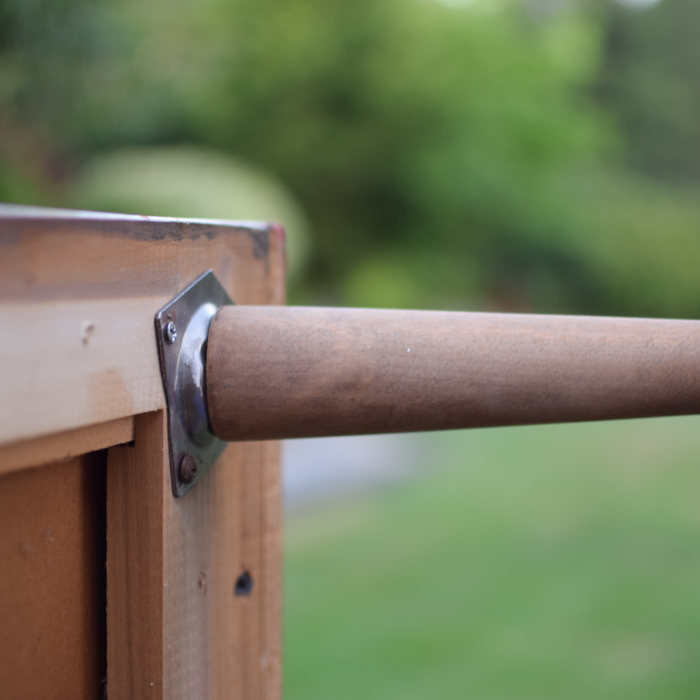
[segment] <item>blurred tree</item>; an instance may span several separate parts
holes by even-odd
[[[195,144],[226,152],[272,174],[293,190],[308,215],[314,239],[310,273],[291,298],[372,305],[476,307],[688,316],[700,312],[700,281],[695,282],[696,220],[700,213],[695,192],[697,122],[695,118],[697,49],[693,42],[690,0],[667,0],[645,12],[566,0],[480,0],[446,4],[433,0],[104,0],[0,0],[0,199],[75,204],[73,172],[96,157],[124,146]]]
[[[605,69],[600,76],[601,94],[607,106],[619,119],[628,141],[628,163],[648,175],[676,182],[697,182],[700,178],[700,45],[696,37],[700,23],[700,4],[694,0],[665,0],[645,9],[636,11],[616,4],[610,6],[606,43]]]
[[[543,267],[549,243],[541,244],[543,231],[567,226],[568,210],[556,183],[572,170],[595,158],[608,137],[605,121],[582,89],[596,74],[598,28],[577,12],[564,10],[537,22],[516,2],[496,12],[485,12],[486,2],[457,8],[418,0],[287,0],[283,3],[241,0],[217,14],[218,28],[233,46],[211,89],[219,103],[192,103],[200,125],[199,138],[243,155],[280,174],[307,206],[316,234],[315,284],[332,296],[344,292],[351,302],[364,284],[366,267],[386,269],[387,291],[398,302],[397,288],[388,289],[388,281],[402,279],[403,304],[445,303],[450,296],[458,303],[511,274],[512,268]],[[428,259],[436,295],[425,294]],[[483,262],[484,271],[477,278],[463,273],[476,270],[474,256]]]

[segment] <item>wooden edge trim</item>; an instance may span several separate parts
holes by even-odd
[[[69,459],[82,454],[134,441],[134,416],[128,416],[106,422],[0,446],[0,474]]]

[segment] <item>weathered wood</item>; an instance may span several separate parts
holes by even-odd
[[[134,446],[117,447],[109,450],[107,476],[107,679],[109,698],[164,698],[164,626],[167,622],[164,609],[165,586],[163,557],[165,538],[170,534],[164,531],[164,495],[169,487],[167,470],[163,466],[167,459],[167,433],[164,411],[139,416],[136,422]]]
[[[25,470],[0,477],[0,653],[0,697],[15,700],[43,698],[73,698],[77,700],[94,700],[101,697],[106,668],[104,626],[105,619],[104,480],[106,453],[100,452],[34,470]]]
[[[175,700],[194,698],[280,698],[281,529],[277,445],[271,442],[229,446],[202,482],[182,499],[174,499],[170,493],[165,414],[161,411],[137,417],[134,445],[110,449],[107,486],[108,512],[107,549],[108,571],[108,697],[133,699],[159,697]],[[248,596],[234,595],[236,580],[246,572],[254,583]]]
[[[700,413],[700,322],[689,321],[496,314],[306,308],[228,307],[220,310],[212,323],[208,345],[207,387],[210,418],[215,434],[226,440],[251,440],[614,419]]]
[[[164,645],[169,651],[166,655],[164,696],[170,698],[279,698],[281,685],[280,664],[281,558],[280,541],[279,489],[276,471],[276,447],[261,443],[229,446],[203,481],[183,499],[165,498],[164,604],[165,608]],[[254,584],[248,596],[236,596],[234,592],[236,581],[246,571]]]
[[[12,342],[3,348],[3,361],[0,367],[0,380],[4,398],[0,405],[0,442],[23,439],[39,434],[52,433],[163,408],[164,400],[158,358],[154,351],[153,315],[166,298],[141,297],[112,299],[3,304],[0,308],[0,327],[12,330]]]
[[[236,615],[240,621],[236,642],[236,646],[244,660],[245,677],[241,679],[245,690],[244,697],[276,698],[281,686],[281,573],[279,568],[282,554],[281,532],[280,485],[274,465],[279,461],[279,443],[257,442],[254,450],[245,450],[245,445],[232,445],[228,449],[237,451],[244,462],[240,475],[242,491],[259,494],[258,498],[239,499],[237,504],[240,520],[242,546],[238,554],[234,572],[236,580],[248,573],[252,582],[252,589],[248,595],[234,596]]]
[[[132,441],[134,436],[134,420],[131,415],[124,418],[46,436],[0,446],[0,474],[19,469],[35,467],[50,463],[64,460],[87,453]]]
[[[283,243],[281,230],[276,227],[155,220],[144,217],[102,217],[88,212],[47,219],[33,210],[0,207],[0,326],[6,339],[0,357],[0,386],[4,395],[0,405],[0,445],[163,408],[165,404],[153,326],[154,313],[169,299],[210,267],[238,303],[245,303],[253,289],[255,303],[269,303],[280,298],[278,290],[283,273]]]
[[[89,450],[133,439],[133,444],[109,449],[107,580],[108,615],[107,672],[110,698],[280,698],[280,516],[278,456],[275,446],[250,444],[229,447],[202,482],[183,499],[173,499],[167,461],[164,402],[153,323],[157,309],[210,267],[238,304],[284,303],[284,238],[279,227],[147,219],[143,218],[10,210],[0,208],[0,314],[6,313],[2,336],[14,340],[0,348],[0,445],[0,464],[39,464],[51,453],[63,459],[77,449]],[[93,645],[76,643],[69,663],[90,665],[105,673],[93,654],[105,641],[105,631]],[[235,598],[232,587],[245,566],[255,581],[250,597]],[[22,596],[13,612],[19,623],[36,619],[32,601]],[[67,658],[58,636],[48,637],[43,653],[59,660]],[[90,426],[107,420],[130,430],[98,435]],[[45,659],[28,654],[23,669],[40,677]],[[30,500],[17,522],[41,516],[41,502]],[[35,474],[40,480],[49,466],[0,477],[0,504],[4,480]],[[10,638],[0,636],[0,658],[13,658]],[[19,582],[7,574],[5,564],[0,568],[0,591]],[[80,513],[80,503],[64,491],[63,509]],[[61,610],[61,599],[48,596],[50,604]],[[6,516],[0,509],[0,529],[5,530]],[[81,697],[79,689],[60,696]],[[57,697],[49,691],[30,697]]]

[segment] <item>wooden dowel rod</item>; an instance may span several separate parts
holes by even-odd
[[[226,440],[251,440],[449,429],[470,427],[600,420],[700,413],[700,322],[667,320],[324,308],[232,306],[221,309],[212,322],[207,353],[207,389],[209,414],[214,433]]]

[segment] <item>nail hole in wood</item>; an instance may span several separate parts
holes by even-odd
[[[245,571],[236,579],[234,587],[234,595],[239,596],[248,596],[252,592],[253,586],[253,580],[249,572]]]

